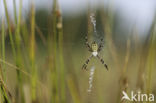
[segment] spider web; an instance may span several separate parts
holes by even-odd
[[[95,66],[92,66],[90,70],[89,82],[89,86],[87,91],[88,91],[89,94],[92,90],[93,82],[93,81],[95,70]]]

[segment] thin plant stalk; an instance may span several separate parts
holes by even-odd
[[[8,26],[9,31],[9,35],[12,49],[14,59],[15,57],[16,59],[16,54],[15,45],[13,39],[11,28],[9,17],[7,6],[6,0],[3,0],[5,12]]]
[[[52,39],[53,43],[52,41],[53,55],[52,54],[53,58],[52,56],[53,60],[53,68],[51,68],[51,73],[52,87],[52,97],[51,102],[54,103],[59,103],[59,99],[58,86],[58,79],[57,75],[58,77],[57,64],[57,26],[56,28],[57,22],[57,0],[54,0],[53,3],[53,8],[52,17],[53,15],[52,20],[52,35],[53,33]]]
[[[17,26],[17,14],[16,9],[17,11],[16,6],[16,0],[13,0],[14,12],[15,23]],[[20,0],[20,1],[21,1],[22,0]]]
[[[0,91],[3,97],[3,103],[10,103],[10,101],[8,97],[7,93],[5,89],[4,83],[1,76],[0,77]]]
[[[16,6],[16,1],[14,0],[13,4],[14,2],[14,14],[16,26],[17,28],[16,27],[15,40],[16,54],[17,58],[16,56],[16,66],[20,68],[22,68],[22,61],[21,52],[22,54],[21,47],[21,38],[20,31],[21,27],[20,29],[21,19],[21,14],[22,10],[21,12],[22,6],[22,0],[19,1],[20,6],[19,9],[18,17],[17,19]],[[19,70],[17,70],[17,74],[18,86],[18,97],[22,96],[21,97],[21,102],[24,103],[24,99],[23,86],[23,82],[22,84],[23,81],[22,76]]]
[[[48,68],[49,68],[51,73],[50,77],[50,79],[51,77],[50,82],[52,82],[51,86],[52,86],[51,90],[52,88],[51,95],[51,100],[50,98],[51,103],[55,103],[56,97],[55,97],[57,92],[56,89],[56,84],[55,86],[56,82],[56,74],[55,70],[56,66],[55,64],[54,51],[55,51],[54,48],[54,39],[52,33],[53,35],[53,31],[52,30],[54,29],[51,29],[51,25],[53,27],[52,23],[51,22],[47,25],[49,25],[48,32],[49,30],[48,35],[48,44],[47,42],[48,46]],[[51,17],[51,15],[50,18],[47,19],[52,21]],[[56,92],[54,95],[54,90]]]
[[[149,47],[148,48],[149,43],[148,42],[148,38],[144,41],[146,41],[140,48],[140,52],[141,52],[139,56],[139,65],[138,69],[137,82],[136,87],[138,91],[143,91],[144,93],[145,87],[145,80],[146,82],[145,77],[145,73],[146,63],[148,55],[148,51]]]
[[[6,81],[6,71],[5,64],[2,64],[2,67],[0,64],[0,93],[2,97],[1,98],[2,100],[0,102],[4,101],[5,102],[9,102],[9,100],[6,94],[7,94],[5,90],[4,91],[4,86],[2,82],[3,77]],[[1,35],[2,33],[2,43],[1,41],[2,45],[2,59],[5,60],[5,28],[4,19],[2,19],[2,27],[1,31],[2,29]]]
[[[146,93],[149,94],[152,92],[152,75],[153,73],[152,72],[154,68],[153,66],[154,64],[155,57],[156,55],[155,54],[156,50],[155,52],[156,47],[155,49],[156,39],[156,20],[153,25],[150,37],[150,41],[148,54],[147,61],[147,72],[146,70],[147,74],[146,87]]]
[[[119,102],[124,103],[126,102],[124,101],[121,102],[121,100],[120,102],[121,96],[122,91],[128,92],[128,87],[129,83],[128,82],[128,78],[126,74],[128,66],[130,55],[130,39],[128,39],[127,42],[126,54],[125,57],[124,64],[123,68],[121,72],[120,81],[119,80],[120,84],[119,93],[118,97],[119,97],[118,99],[118,103],[121,103]],[[126,103],[128,103],[127,101]]]
[[[36,101],[36,97],[37,99],[36,94],[36,90],[37,84],[36,86],[37,77],[37,73],[35,63],[35,8],[33,3],[32,6],[31,11],[32,9],[31,14],[31,36],[30,41],[31,39],[30,44],[30,60],[31,64],[32,76],[31,85],[32,83],[32,93],[31,91],[32,95],[31,93],[32,97],[32,102],[35,103]]]
[[[68,76],[67,79],[67,85],[71,94],[72,98],[74,103],[81,103],[80,98],[80,96],[78,92],[77,93],[77,89],[73,79],[72,76]]]
[[[2,21],[2,30],[1,28],[2,32],[2,58],[5,62],[5,27],[4,18]],[[1,72],[3,78],[4,78],[5,81],[6,79],[6,68],[4,63],[2,66],[2,69],[3,67],[2,74]]]
[[[113,18],[113,12],[111,10],[106,12],[105,10],[104,12],[104,9],[100,12],[102,24],[104,28],[105,38],[108,42],[108,47],[112,56],[113,59],[117,68],[118,67],[120,66],[118,60],[117,50],[113,41],[113,37],[112,36],[113,32],[111,31],[113,31],[113,27],[114,19],[113,20],[114,16]],[[113,6],[109,7],[112,8],[112,7]]]
[[[59,56],[60,74],[61,78],[60,76],[61,82],[60,80],[61,84],[61,103],[65,103],[66,99],[65,101],[66,97],[65,90],[65,75],[64,62],[63,47],[63,29],[62,18],[60,10],[58,8],[57,13],[57,17],[58,21],[57,19],[57,23],[56,27],[57,25],[58,37],[58,44]]]

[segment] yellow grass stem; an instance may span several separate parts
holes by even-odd
[[[3,101],[2,99],[3,103],[15,103],[15,100],[12,96],[6,85],[3,80],[2,76],[0,74],[0,93],[1,93],[3,97],[2,96]],[[0,71],[1,69],[1,64],[0,66]]]
[[[53,1],[53,5],[52,22],[52,35],[49,34],[49,38],[48,42],[49,41],[48,45],[49,49],[49,53],[50,59],[49,57],[49,62],[52,61],[53,63],[54,64],[49,64],[49,67],[51,68],[51,72],[52,88],[52,97],[51,102],[54,103],[60,103],[58,102],[64,103],[66,102],[65,85],[65,76],[64,65],[63,48],[63,33],[62,22],[62,18],[61,13],[58,6],[58,1],[56,0]],[[59,86],[62,89],[58,90]],[[52,49],[51,46],[51,42],[52,44]],[[57,85],[60,83],[60,86]],[[52,42],[50,41],[51,39],[52,41]],[[51,51],[52,53],[52,54],[50,53]],[[60,100],[59,98],[60,95]]]
[[[31,11],[31,29],[30,44],[30,60],[31,64],[32,76],[31,85],[32,83],[32,93],[31,91],[32,95],[31,93],[32,97],[32,101],[33,103],[37,102],[36,99],[37,101],[36,97],[37,99],[36,94],[36,87],[37,87],[36,83],[37,79],[37,72],[35,64],[35,8],[33,2],[32,4],[31,8],[32,6]]]
[[[1,98],[0,102],[9,102],[9,99],[5,90],[4,87],[2,79],[4,78],[5,82],[6,80],[6,71],[5,64],[2,64],[2,67],[0,62],[0,94]],[[1,49],[3,50],[0,50],[0,54],[2,51],[2,59],[5,59],[5,28],[4,19],[2,19],[2,29],[1,27],[2,33],[1,31],[2,36],[2,38],[1,42],[2,40],[1,45],[2,43],[2,48]]]
[[[72,76],[68,76],[67,79],[67,85],[70,91],[71,97],[72,95],[73,103],[81,103],[79,94],[78,93],[76,86],[73,79],[72,80]]]
[[[128,92],[128,87],[129,83],[128,82],[128,78],[126,74],[128,73],[126,73],[127,71],[129,61],[130,53],[130,39],[128,39],[127,42],[126,55],[125,56],[123,70],[122,68],[120,75],[121,73],[120,78],[119,84],[120,84],[118,96],[118,99],[117,97],[118,101],[116,102],[121,103],[119,102],[123,103],[127,103],[129,102],[121,101],[121,97],[123,97],[121,95],[122,91]]]
[[[105,38],[106,39],[108,43],[108,47],[110,51],[111,54],[116,66],[114,66],[119,68],[120,65],[119,64],[117,52],[117,50],[113,41],[113,36],[112,38],[113,33],[112,35],[113,31],[113,25],[114,21],[113,23],[114,19],[113,21],[114,16],[113,18],[113,12],[111,11],[109,11],[109,13],[103,10],[100,12],[100,13],[102,24],[104,28]]]
[[[7,20],[8,27],[9,31],[9,35],[12,49],[14,58],[16,58],[15,44],[14,43],[11,29],[10,21],[8,12],[6,0],[3,0],[5,11],[6,16]]]
[[[155,46],[156,42],[156,20],[153,25],[150,37],[149,49],[148,53],[147,62],[147,71],[145,72],[147,72],[146,76],[147,74],[146,87],[146,93],[149,94],[152,92],[152,76],[153,72],[152,74],[154,67],[154,66],[156,54],[155,55],[156,50]]]
[[[3,103],[10,103],[10,100],[9,100],[7,92],[3,81],[1,75],[0,77],[0,93],[1,93],[3,97],[2,98]]]
[[[22,6],[22,0],[19,1],[20,6],[19,8],[18,17],[17,19],[16,6],[16,2],[15,0],[13,1],[14,3],[14,14],[16,26],[17,27],[15,33],[15,40],[16,54],[16,61],[15,59],[16,63],[16,66],[20,68],[24,68],[22,66],[23,63],[21,62],[23,61],[21,53],[22,53],[21,48],[21,38],[20,31],[21,27],[20,29],[21,24],[21,20]],[[23,86],[23,79],[20,71],[18,69],[17,72],[18,88],[17,86],[18,90],[18,94],[17,96],[21,101],[23,103],[24,103],[24,99]]]
[[[125,62],[123,68],[123,74],[125,74],[127,69],[130,55],[130,39],[128,39],[127,42],[127,46],[125,58]]]
[[[64,86],[65,85],[61,83],[60,87],[61,86],[62,87],[63,86],[63,88],[60,90],[61,94],[60,96],[62,97],[59,97],[59,89],[58,91],[59,85],[58,87],[59,82],[59,71],[64,72],[62,71],[61,71],[63,64],[60,62],[58,61],[62,58],[60,53],[62,52],[61,48],[59,47],[58,49],[58,44],[61,45],[63,44],[59,44],[58,41],[61,43],[62,43],[62,39],[60,37],[62,34],[62,23],[63,22],[58,20],[62,18],[58,18],[60,15],[60,11],[58,9],[58,1],[56,0],[54,0],[53,3],[52,21],[52,36],[49,37],[52,37],[52,53],[53,53],[52,55],[53,65],[51,69],[51,73],[52,87],[52,97],[51,102],[53,103],[66,102],[61,98],[64,98],[64,96],[62,96],[62,94],[65,95],[64,92],[61,91],[64,90]],[[56,51],[59,50],[59,52]],[[61,80],[62,78],[62,77],[60,78]],[[58,68],[60,67],[61,69]],[[59,41],[58,39],[59,37]]]
[[[13,0],[14,12],[15,23],[17,26],[17,14],[16,9],[17,11],[16,6],[16,0]],[[21,1],[22,0],[20,0],[20,1]]]
[[[61,81],[60,80],[61,86],[61,103],[65,103],[66,99],[65,88],[65,75],[64,62],[63,47],[63,29],[62,18],[60,10],[58,8],[57,13],[57,23],[56,27],[57,25],[58,37],[58,46],[59,54],[58,53],[59,57],[60,73],[60,77]]]
[[[5,60],[5,26],[4,19],[2,19],[2,30],[1,28],[2,32],[1,35],[2,33],[2,59]],[[2,69],[3,67],[2,73],[0,73],[4,79],[5,81],[6,79],[6,69],[5,64],[2,64]]]

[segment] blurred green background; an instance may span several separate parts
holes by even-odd
[[[0,88],[0,103],[131,103],[131,101],[121,101],[122,95],[123,97],[122,91],[126,91],[130,95],[132,91],[156,95],[156,82],[154,78],[156,78],[156,63],[156,29],[155,6],[156,1],[126,1],[121,0],[117,1],[108,0],[98,1],[91,0],[85,1],[76,1],[72,0],[68,1],[48,0],[43,1],[39,0],[34,1],[18,0],[0,0]],[[102,50],[99,54],[108,66],[109,70],[107,71],[103,64],[95,57],[91,59],[87,67],[87,71],[82,69],[82,66],[91,54],[85,44],[85,38],[87,35],[90,45],[94,40],[99,44],[102,37],[104,39],[103,44],[104,46]],[[96,68],[93,76],[91,92],[86,92],[89,88],[89,78],[91,74],[91,67]],[[90,17],[93,13],[96,21],[96,33]],[[150,103],[149,101],[142,103]]]

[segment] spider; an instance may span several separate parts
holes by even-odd
[[[92,54],[86,61],[84,65],[82,66],[82,70],[83,69],[87,70],[87,66],[89,62],[92,57],[96,57],[100,60],[102,64],[104,64],[105,67],[108,71],[108,67],[107,64],[105,64],[103,59],[99,57],[101,56],[98,55],[98,53],[102,50],[103,44],[102,45],[103,39],[101,39],[101,43],[99,45],[94,41],[90,44],[92,45],[89,45],[88,40],[87,36],[86,38],[85,36],[86,43],[85,43],[88,49]]]

